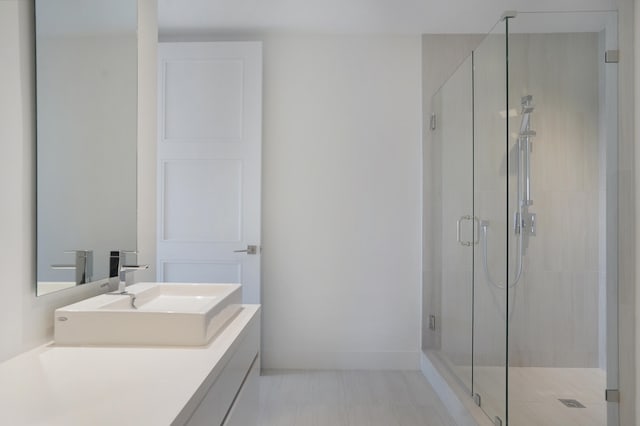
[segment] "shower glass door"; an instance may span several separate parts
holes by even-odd
[[[441,166],[441,170],[434,170],[434,175],[439,177],[441,181],[437,187],[437,194],[442,206],[433,228],[438,230],[436,237],[442,250],[434,250],[434,255],[440,258],[435,261],[441,268],[441,316],[439,337],[440,357],[470,395],[472,391],[472,307],[473,288],[472,281],[473,210],[472,197],[473,163],[472,136],[473,132],[472,109],[472,59],[470,55],[459,67],[433,98],[434,117],[432,122],[433,146],[433,155],[440,160],[433,163]]]
[[[434,231],[434,261],[441,311],[436,345],[441,359],[495,425],[619,425],[620,412],[615,397],[618,386],[618,218],[627,213],[618,209],[617,16],[615,12],[559,12],[551,13],[519,13],[504,17],[433,97],[433,176],[436,206],[432,224]],[[605,401],[605,389],[613,397]]]
[[[617,206],[617,64],[606,59],[605,52],[617,50],[616,12],[567,12],[563,13],[520,13],[508,22],[509,145],[511,152],[509,167],[509,218],[521,217],[519,234],[511,230],[508,235],[511,275],[515,274],[517,247],[522,242],[522,269],[519,280],[509,289],[508,398],[509,424],[518,425],[531,423],[558,426],[573,424],[600,426],[618,424],[618,404],[604,401],[605,389],[617,389]]]
[[[509,287],[513,278],[511,250],[509,235],[511,222],[507,215],[507,207],[511,202],[507,189],[507,177],[510,173],[509,164],[509,152],[507,148],[508,118],[511,112],[507,106],[507,67],[506,61],[507,43],[506,30],[507,20],[501,20],[474,51],[473,56],[473,211],[476,239],[473,252],[474,305],[473,314],[473,391],[476,402],[495,424],[507,424],[507,330]]]

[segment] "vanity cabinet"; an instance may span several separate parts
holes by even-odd
[[[247,426],[257,424],[257,412],[259,389],[258,379],[259,375],[259,356],[255,356],[246,372],[238,365],[232,367],[232,370],[223,372],[224,377],[221,383],[213,385],[207,393],[201,403],[187,422],[186,426],[216,426],[220,425],[227,426]],[[241,383],[236,382],[239,377],[238,373],[244,373]]]
[[[240,390],[234,403],[230,410],[224,423],[224,426],[240,426],[257,425],[258,421],[259,393],[260,359],[258,354],[245,380],[244,384]]]
[[[257,320],[248,325],[247,333],[220,373],[213,380],[210,385],[207,379],[203,384],[204,392],[197,392],[194,396],[194,402],[199,401],[196,408],[191,412],[189,417],[184,424],[180,416],[172,425],[199,426],[239,425],[244,426],[256,425],[257,419],[259,385],[258,381],[260,360],[259,355],[260,324]],[[185,411],[191,410],[188,404]]]
[[[53,343],[47,344],[0,363],[0,425],[95,426],[155,426],[164,425],[187,426],[251,426],[257,424],[259,384],[260,305],[242,305],[241,309],[206,346],[60,346]]]

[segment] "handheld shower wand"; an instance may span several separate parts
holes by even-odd
[[[507,282],[503,285],[494,281],[491,276],[487,262],[487,238],[489,225],[489,221],[481,221],[480,225],[483,238],[483,267],[487,280],[493,285],[501,289],[514,287],[520,281],[523,271],[524,241],[524,235],[535,235],[535,214],[528,212],[528,207],[534,204],[531,195],[531,161],[532,139],[537,133],[531,129],[531,115],[534,110],[532,95],[521,97],[522,117],[517,144],[517,204],[514,219],[514,230],[517,240],[517,254],[516,275],[511,283]]]
[[[518,178],[522,175],[524,179],[523,198],[518,198],[522,206],[529,206],[533,204],[531,193],[531,163],[532,139],[537,133],[530,128],[530,115],[534,110],[531,94],[521,98],[522,113],[522,119],[518,138],[519,152],[523,156],[522,173],[520,165],[520,154],[518,157]]]

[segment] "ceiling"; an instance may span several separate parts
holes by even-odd
[[[608,10],[615,9],[615,0],[158,0],[159,34],[187,34],[210,33],[235,34],[240,33],[286,32],[397,34],[447,33],[487,33],[494,25],[505,10],[534,11]]]

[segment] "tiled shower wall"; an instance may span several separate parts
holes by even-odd
[[[605,313],[600,304],[599,283],[605,279],[605,263],[598,248],[606,244],[604,229],[604,184],[606,171],[599,160],[604,135],[598,130],[605,126],[599,111],[599,64],[598,33],[580,34],[516,35],[510,38],[510,105],[519,107],[521,95],[532,94],[536,108],[532,116],[532,128],[538,132],[533,140],[532,165],[533,205],[529,211],[537,213],[537,235],[530,238],[525,255],[523,279],[515,288],[511,300],[512,315],[510,323],[510,366],[580,367],[599,367],[599,354],[599,321]],[[519,128],[520,117],[514,117],[510,123],[514,133]],[[511,194],[516,184],[512,175],[510,187]]]

